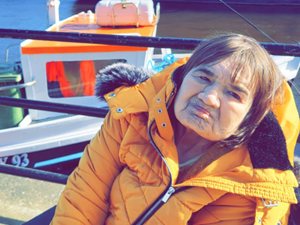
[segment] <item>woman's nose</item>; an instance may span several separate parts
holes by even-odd
[[[205,104],[214,108],[218,108],[220,107],[220,103],[219,94],[217,90],[213,88],[206,88],[198,94],[198,98],[202,100]]]

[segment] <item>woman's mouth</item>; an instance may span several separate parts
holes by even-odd
[[[202,114],[202,116],[205,115],[210,116],[210,113],[206,110],[200,106],[198,105],[193,105],[193,106],[195,109],[197,113],[197,114],[201,116]]]

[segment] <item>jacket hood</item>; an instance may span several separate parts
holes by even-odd
[[[171,68],[167,68],[163,71],[153,77],[151,72],[145,70],[134,66],[120,63],[109,66],[99,71],[97,77],[96,94],[98,98],[107,100],[112,111],[114,112],[113,108],[121,107],[125,109],[130,105],[134,104],[134,109],[133,113],[142,112],[146,112],[149,108],[150,101],[156,96],[156,93],[161,92],[161,88],[165,86],[166,76],[169,83],[177,82],[172,77],[178,70],[174,70],[185,62],[181,62]],[[299,126],[295,119],[296,115],[292,118],[284,113],[284,111],[278,113],[278,110],[275,110],[275,115],[272,111],[264,118],[252,136],[248,144],[248,149],[253,169],[272,169],[284,171],[291,170],[298,171],[297,181],[300,182],[299,172],[300,168],[300,163],[295,163],[294,169],[291,164],[293,158],[294,140],[299,131]],[[138,101],[131,101],[128,96],[143,98],[145,102],[143,107]],[[145,99],[143,92],[145,88],[151,92],[152,99]],[[291,102],[292,94],[288,92],[285,97],[289,97],[288,102]],[[300,200],[300,192],[298,187],[297,199]],[[120,113],[114,113],[116,118],[120,118]],[[116,97],[110,98],[111,93],[116,93]],[[285,106],[290,110],[296,110],[290,106]],[[287,154],[288,150],[292,152],[291,156]],[[165,90],[167,95],[169,95],[170,90]],[[284,133],[280,126],[285,126]]]
[[[285,138],[281,128],[273,112],[270,112],[262,121],[252,136],[248,144],[249,152],[254,168],[272,168],[280,170],[293,170],[287,154],[287,150]],[[120,87],[130,87],[141,84],[153,75],[153,72],[144,70],[145,69],[122,63],[115,63],[117,64],[110,65],[99,71],[97,75],[97,83],[95,89],[96,96],[101,100],[105,100],[104,95],[109,93]],[[293,171],[299,171],[300,169],[300,163],[296,163]],[[298,180],[300,183],[300,176],[298,172]]]
[[[127,64],[123,63],[117,63],[108,66],[98,72],[96,78],[95,95],[101,100],[105,100],[104,95],[114,90],[119,87],[123,86],[127,87],[134,86],[143,82],[147,80],[153,73],[142,68],[138,68],[132,65]]]

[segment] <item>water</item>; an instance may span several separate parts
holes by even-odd
[[[20,0],[0,0],[0,28],[11,29],[46,30],[48,26],[47,9],[46,4],[47,0],[28,0],[24,1]],[[94,12],[94,4],[78,4],[76,0],[61,0],[59,9],[60,15],[60,20],[66,19],[68,17],[74,14],[82,11],[86,11],[90,9]],[[18,44],[22,42],[22,40],[14,39],[7,39],[1,38],[0,45],[0,62],[5,59],[5,50],[8,45],[14,44]],[[9,60],[19,59],[19,47],[12,47],[9,56]]]
[[[198,38],[205,38],[218,32],[233,32],[242,33],[253,37],[262,42],[271,42],[268,39],[224,5],[220,4],[170,3],[161,3],[161,17],[157,32],[157,36],[181,37]],[[300,6],[260,6],[238,5],[232,5],[232,7],[274,39],[278,42],[283,43],[297,43],[300,39]],[[24,1],[20,0],[0,0],[0,28],[39,30],[44,30],[48,27],[46,3],[46,0],[28,0]],[[91,10],[94,12],[95,5],[97,1],[69,0],[61,0],[59,9],[60,13],[60,19],[62,20],[74,14],[83,11]],[[15,44],[19,44],[22,40],[12,39],[4,39],[2,38],[0,42],[0,62],[5,60],[5,50],[8,45]],[[9,56],[10,61],[19,60],[19,47],[12,47]]]

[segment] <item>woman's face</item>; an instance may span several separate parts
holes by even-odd
[[[251,78],[251,74],[244,74],[232,84],[231,75],[234,70],[230,58],[212,66],[201,65],[193,69],[186,75],[178,92],[174,104],[174,110],[177,120],[188,129],[192,130],[205,139],[212,141],[219,141],[225,139],[233,134],[238,128],[251,106],[253,101],[253,91],[249,90],[248,86]]]

